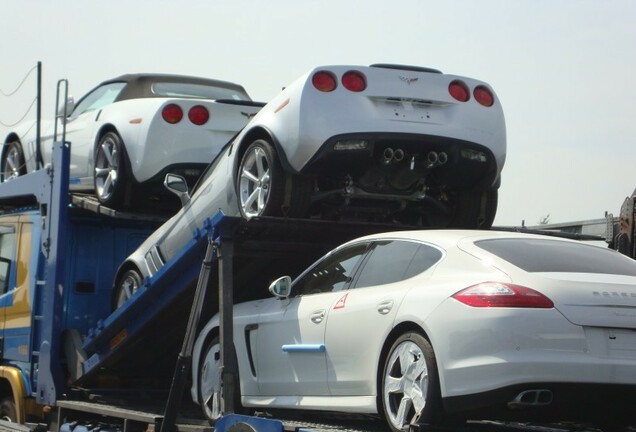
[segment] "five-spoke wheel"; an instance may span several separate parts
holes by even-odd
[[[97,146],[95,155],[94,183],[96,196],[101,203],[106,206],[116,208],[120,206],[123,198],[123,192],[126,181],[125,166],[125,157],[122,140],[116,132],[107,132],[100,140]]]
[[[2,181],[10,180],[22,175],[26,174],[26,167],[24,153],[21,144],[17,141],[6,144],[7,147],[3,154],[1,170],[2,177]]]
[[[220,345],[218,337],[212,340],[204,352],[199,372],[199,394],[201,407],[204,415],[211,422],[215,422],[223,415],[222,398],[222,384],[220,369]]]
[[[211,424],[213,424],[226,413],[226,407],[222,401],[223,383],[220,369],[221,357],[221,350],[219,337],[215,336],[205,347],[199,365],[198,383],[199,397],[199,402],[202,408],[202,412]],[[238,370],[234,383],[233,407],[235,413],[246,413],[241,404],[240,387],[238,374]],[[237,357],[233,357],[235,362]]]
[[[274,148],[269,142],[262,140],[257,140],[248,147],[240,163],[238,172],[237,183],[238,196],[241,214],[246,218],[261,216],[279,215],[282,202],[284,186],[283,173]]]
[[[411,332],[403,335],[396,340],[392,346],[386,359],[382,381],[382,405],[387,422],[393,431],[402,431],[407,429],[409,424],[415,420],[430,422],[439,408],[440,402],[439,382],[433,350],[429,342],[418,333]]]
[[[142,283],[142,277],[136,269],[132,269],[125,272],[118,282],[115,293],[113,304],[113,309],[116,309],[120,307],[139,289]]]

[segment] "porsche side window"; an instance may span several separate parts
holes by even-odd
[[[108,104],[112,103],[117,97],[126,84],[127,83],[122,82],[112,83],[101,86],[95,89],[84,97],[76,106],[71,115],[74,118],[84,113],[99,109]]]
[[[420,246],[408,267],[404,275],[403,279],[407,279],[424,272],[440,261],[443,255],[439,249],[426,245],[420,245]]]
[[[414,276],[426,270],[441,258],[442,254],[439,250],[415,242],[394,240],[378,242],[365,263],[355,284],[355,288],[388,284],[400,281]]]
[[[9,291],[11,263],[14,258],[16,241],[15,228],[9,225],[0,225],[0,295]]]
[[[358,264],[368,248],[368,244],[364,243],[351,246],[336,253],[326,258],[314,267],[303,274],[295,283],[293,287],[293,295],[305,295],[343,290],[347,287],[353,276]]]

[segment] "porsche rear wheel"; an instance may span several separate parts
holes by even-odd
[[[7,147],[3,154],[1,170],[2,174],[2,182],[10,180],[26,174],[26,165],[23,150],[20,142],[16,141],[6,144]]]
[[[118,134],[114,132],[107,132],[100,140],[97,146],[95,154],[94,183],[96,195],[101,204],[107,207],[117,208],[122,205],[125,185],[127,180],[125,170],[125,155],[123,142]]]
[[[381,383],[381,403],[385,419],[392,431],[399,432],[407,430],[410,423],[416,421],[432,424],[436,422],[441,405],[439,378],[433,349],[429,342],[420,334],[415,332],[407,332],[398,338],[391,347],[385,361]]]
[[[117,286],[113,303],[113,310],[117,309],[123,305],[141,286],[142,282],[142,278],[138,271],[134,269],[132,269],[125,272],[119,281]]]

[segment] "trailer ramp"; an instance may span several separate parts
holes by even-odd
[[[269,296],[267,288],[272,280],[282,275],[295,275],[332,248],[346,241],[366,234],[399,229],[393,225],[337,222],[280,218],[254,218],[248,221],[219,213],[194,232],[191,240],[153,276],[144,280],[139,290],[122,306],[92,329],[84,339],[79,350],[80,368],[73,381],[77,385],[96,387],[98,380],[106,374],[128,385],[145,385],[142,380],[167,387],[185,330],[209,236],[217,240],[220,250],[232,246],[231,251],[224,253],[225,261],[231,261],[233,293],[232,299],[235,303]],[[214,268],[201,316],[202,324],[219,310],[218,296],[213,294],[218,291],[218,269]]]

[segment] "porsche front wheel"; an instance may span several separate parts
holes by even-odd
[[[221,361],[221,350],[219,337],[215,336],[207,345],[202,352],[203,356],[200,361],[198,379],[199,401],[204,415],[209,422],[212,425],[221,417],[225,414],[225,408],[222,400],[223,384],[220,367]],[[234,387],[234,413],[243,413],[244,410],[240,403],[240,382],[237,375]]]

